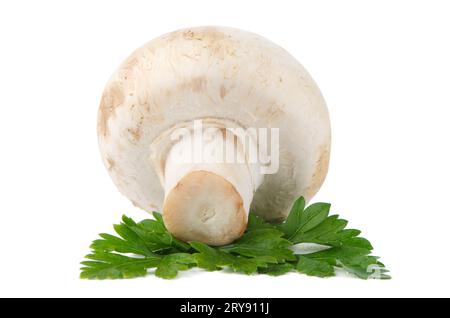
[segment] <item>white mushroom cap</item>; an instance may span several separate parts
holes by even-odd
[[[179,184],[199,184],[178,175],[172,185],[167,188],[166,174],[172,171],[166,166],[173,143],[168,137],[175,128],[180,128],[197,119],[202,119],[214,127],[227,128],[231,125],[246,128],[250,127],[279,128],[279,168],[276,173],[257,176],[251,171],[250,186],[246,187],[226,172],[218,173],[225,181],[214,178],[216,170],[203,167],[191,168],[185,171],[198,181],[207,174],[211,176],[207,184],[212,187],[223,182],[223,187],[233,186],[237,202],[240,196],[245,214],[251,211],[270,221],[281,221],[286,217],[292,203],[298,196],[304,196],[307,201],[318,191],[327,174],[330,151],[330,127],[328,113],[325,102],[318,88],[306,70],[285,50],[258,35],[236,29],[219,27],[198,27],[173,32],[152,40],[137,50],[122,64],[109,81],[102,96],[98,119],[98,135],[101,154],[111,177],[121,192],[137,206],[147,211],[163,211],[165,199],[177,196],[170,192]],[[235,226],[238,230],[224,227],[222,239],[216,241],[217,231],[211,230],[226,221],[219,218],[218,223],[196,236],[195,230],[179,231],[178,235],[186,240],[197,239],[212,244],[224,244],[242,234],[247,219]],[[177,236],[177,226],[182,227],[188,223],[180,211],[173,222],[179,224],[168,228]],[[189,206],[191,197],[182,192],[176,197],[186,199],[185,205]],[[241,191],[253,192],[249,196]],[[239,216],[242,207],[235,211]],[[170,217],[165,217],[165,221],[170,223]]]

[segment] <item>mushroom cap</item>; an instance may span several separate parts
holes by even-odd
[[[160,182],[164,158],[155,158],[155,147],[162,147],[157,141],[172,128],[186,122],[201,118],[212,120],[219,119],[234,122],[241,127],[279,128],[279,169],[277,173],[265,175],[262,183],[254,195],[250,210],[270,221],[279,221],[285,218],[294,200],[303,195],[307,201],[318,191],[327,174],[330,151],[330,127],[328,111],[324,100],[316,84],[299,62],[283,49],[259,35],[236,29],[221,27],[196,27],[168,33],[147,43],[130,55],[109,80],[102,96],[98,117],[98,135],[100,151],[105,165],[118,189],[137,206],[147,211],[161,211],[164,199],[164,191]]]

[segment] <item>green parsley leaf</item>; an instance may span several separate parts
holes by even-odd
[[[118,236],[102,233],[100,239],[94,240],[91,246],[92,251],[82,263],[80,278],[92,279],[112,279],[145,276],[150,268],[156,268],[155,276],[167,279],[175,278],[179,271],[187,270],[195,266],[210,271],[220,270],[226,268],[249,275],[257,273],[278,276],[294,271],[311,276],[328,277],[335,275],[335,269],[339,268],[363,279],[389,279],[388,271],[376,256],[371,255],[373,247],[367,239],[360,237],[361,231],[353,229],[346,229],[348,222],[337,215],[329,215],[330,203],[315,203],[305,208],[305,201],[302,197],[295,201],[289,215],[282,225],[273,225],[252,213],[249,217],[247,230],[241,238],[226,246],[214,247],[198,242],[183,242],[172,236],[165,227],[162,216],[158,212],[153,212],[154,219],[148,219],[137,223],[124,215],[120,224],[113,225]],[[292,246],[303,243],[317,244],[324,248],[320,251],[294,254]]]
[[[299,272],[303,273],[310,276],[326,277],[335,276],[335,271],[333,265],[326,261],[318,259],[310,258],[302,254],[299,258],[296,268]]]
[[[147,269],[158,266],[160,263],[160,257],[155,256],[142,258],[130,257],[113,253],[97,251],[85,257],[91,261],[84,261],[80,264],[86,266],[81,268],[81,272],[80,277],[90,279],[108,279],[131,278],[143,276],[147,275]]]
[[[382,263],[379,262],[377,257],[369,255],[372,249],[368,249],[366,245],[362,247],[347,245],[339,247],[335,247],[322,251],[306,255],[308,258],[325,262],[341,268],[348,272],[353,274],[362,279],[374,278],[381,279],[388,279],[389,277],[386,273],[387,271]]]
[[[295,265],[291,263],[284,263],[280,264],[271,264],[264,268],[259,269],[258,272],[261,274],[266,274],[272,276],[278,276],[286,274],[290,272],[295,269]]]
[[[228,267],[237,272],[242,272],[249,275],[257,272],[259,267],[266,267],[268,263],[276,263],[275,259],[271,257],[258,256],[254,257],[247,257],[240,255],[234,255],[226,252],[220,249],[214,248],[200,242],[190,242],[191,246],[199,253],[194,254],[197,261],[198,267],[203,268],[209,271],[219,270],[225,267]]]
[[[303,214],[306,202],[302,196],[295,201],[285,222],[279,226],[279,229],[283,231],[288,238],[292,237],[296,232],[300,226],[300,219],[302,214]]]
[[[248,217],[248,222],[246,232],[259,229],[273,229],[274,227],[272,224],[268,223],[265,221],[260,217],[252,213],[250,213]]]
[[[242,237],[230,245],[222,247],[220,249],[229,253],[234,253],[249,257],[268,257],[275,262],[283,262],[286,260],[295,260],[293,253],[290,249],[291,243],[290,241],[283,238],[283,233],[274,228],[260,228],[246,232]]]
[[[186,253],[176,253],[174,254],[170,254],[163,257],[156,270],[155,275],[161,278],[170,279],[175,278],[179,271],[186,270],[197,264],[194,256],[190,254]]]

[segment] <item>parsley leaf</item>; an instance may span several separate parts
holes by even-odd
[[[348,272],[353,274],[362,279],[374,278],[381,279],[388,279],[391,277],[385,273],[388,273],[383,264],[378,261],[378,257],[369,255],[371,253],[371,249],[355,246],[345,245],[340,247],[335,247],[322,251],[306,255],[308,258],[324,262],[343,269]]]
[[[130,257],[114,253],[96,251],[84,257],[90,260],[88,261],[84,261],[80,264],[86,266],[81,268],[80,278],[97,279],[107,279],[130,278],[145,276],[148,268],[157,267],[160,263],[160,257],[155,256],[142,258]]]
[[[197,261],[198,267],[205,269],[209,271],[219,270],[225,267],[228,267],[235,271],[244,273],[249,275],[257,272],[258,268],[267,266],[267,263],[276,263],[275,259],[271,257],[258,256],[254,257],[247,257],[240,255],[234,255],[226,252],[220,249],[214,248],[200,242],[190,242],[191,246],[198,252],[194,254]]]
[[[318,231],[325,230],[329,230],[329,224],[321,225],[326,221],[329,223],[333,222],[328,216],[330,208],[330,204],[326,203],[315,203],[304,209],[306,203],[302,197],[296,200],[285,223],[284,223],[278,227],[284,232],[286,237],[295,244],[305,240],[301,240],[306,233],[322,225]],[[316,233],[314,231],[312,235]]]
[[[176,253],[174,254],[170,254],[163,257],[156,270],[155,275],[161,278],[170,279],[175,278],[179,271],[188,269],[195,265],[196,265],[196,261],[193,255],[186,253]]]
[[[267,266],[267,267],[259,269],[258,273],[262,274],[266,274],[272,276],[278,276],[286,274],[290,272],[295,269],[295,265],[291,263],[283,263],[281,264],[272,264]]]
[[[353,229],[346,229],[348,222],[337,215],[329,215],[330,203],[315,203],[305,208],[305,199],[301,197],[295,201],[288,217],[282,225],[273,225],[252,213],[249,216],[247,229],[243,236],[229,245],[218,247],[212,247],[200,242],[184,242],[177,239],[168,232],[159,213],[153,212],[153,219],[147,219],[138,223],[124,215],[120,224],[113,225],[118,236],[103,233],[91,245],[92,252],[86,256],[82,264],[80,277],[88,279],[112,279],[145,276],[150,268],[156,268],[155,276],[168,279],[176,277],[179,271],[187,270],[193,267],[198,267],[210,271],[220,270],[226,268],[249,275],[258,273],[277,276],[293,272],[303,273],[310,276],[325,277],[335,276],[335,269],[339,268],[363,279],[375,278],[380,279],[389,279],[388,271],[376,256],[371,255],[373,247],[367,239],[360,237],[361,231]],[[323,247],[320,251],[294,254],[294,246],[306,243]]]
[[[230,245],[222,247],[220,249],[229,253],[236,253],[248,257],[269,257],[275,262],[283,262],[286,260],[294,260],[295,258],[290,248],[292,244],[290,241],[283,238],[283,233],[274,228],[267,228],[265,229],[259,228],[257,229],[248,231],[239,239]]]
[[[334,276],[335,274],[334,266],[328,262],[320,259],[309,258],[308,256],[302,255],[299,258],[296,268],[299,272],[303,273],[310,276],[327,277]]]

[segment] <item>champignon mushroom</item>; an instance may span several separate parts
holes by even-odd
[[[308,201],[318,190],[327,174],[330,150],[330,126],[327,108],[319,89],[304,68],[282,48],[255,34],[231,28],[217,27],[198,27],[173,32],[152,40],[134,52],[117,70],[107,84],[100,104],[98,120],[98,137],[102,158],[114,182],[121,192],[137,206],[147,211],[162,211],[166,226],[174,236],[186,241],[197,240],[213,245],[227,244],[239,237],[245,231],[249,212],[256,213],[268,221],[279,222],[285,218],[294,199],[301,195]],[[233,149],[238,160],[222,162],[211,160],[219,149]],[[265,162],[250,160],[249,149],[256,149],[258,154],[265,148],[269,149]],[[252,134],[243,135],[235,131],[246,131],[253,127],[257,133],[270,134],[268,145],[263,145],[261,136]],[[209,134],[194,134],[199,125]],[[197,160],[182,161],[186,156]],[[204,149],[215,149],[209,155]],[[201,146],[202,152],[195,148]]]

